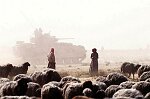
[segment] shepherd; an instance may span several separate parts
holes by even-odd
[[[89,71],[91,76],[94,76],[98,74],[98,56],[97,49],[95,48],[92,49],[91,58],[90,68]]]
[[[51,48],[50,52],[47,57],[48,57],[48,68],[56,69],[54,68],[56,68],[55,65],[56,64],[55,59],[54,48]]]

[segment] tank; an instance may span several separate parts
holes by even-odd
[[[25,61],[28,61],[33,64],[37,65],[41,65],[46,64],[48,63],[47,56],[51,48],[53,47],[55,50],[56,64],[81,64],[82,62],[86,57],[86,51],[84,47],[85,46],[79,45],[74,45],[71,43],[59,42],[60,39],[59,39],[54,36],[52,36],[48,33],[43,33],[42,29],[39,28],[34,31],[34,36],[30,38],[30,41],[31,42],[27,43],[23,41],[17,41],[15,46],[14,47],[14,54],[18,57]]]

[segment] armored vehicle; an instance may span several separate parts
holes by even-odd
[[[27,43],[23,41],[17,41],[15,47],[14,46],[14,51],[15,55],[21,58],[22,60],[31,62],[32,64],[39,65],[47,64],[48,63],[47,56],[51,48],[53,47],[55,50],[56,64],[80,64],[85,59],[86,55],[86,51],[84,47],[80,45],[74,45],[71,43],[59,42],[59,39],[54,36],[51,36],[50,33],[43,33],[42,29],[39,28],[34,31],[34,36],[30,38],[30,42],[28,43]]]

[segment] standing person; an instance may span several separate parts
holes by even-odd
[[[98,74],[98,55],[97,50],[98,49],[94,48],[93,47],[91,55],[91,60],[90,69],[89,72],[90,70],[90,75],[93,76]]]
[[[49,60],[48,67],[49,68],[55,69],[56,68],[55,65],[56,64],[55,59],[54,48],[51,48],[51,50],[47,57],[48,57],[48,62]]]

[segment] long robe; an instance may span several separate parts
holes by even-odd
[[[90,69],[89,68],[90,75],[93,75],[91,76],[96,75],[98,74],[98,54],[99,53],[95,52],[91,54],[91,58]]]
[[[48,64],[48,68],[56,69],[54,68],[56,68],[55,65],[56,64],[55,61],[55,57],[54,53],[50,52],[49,56],[48,54],[48,59],[49,63]]]

